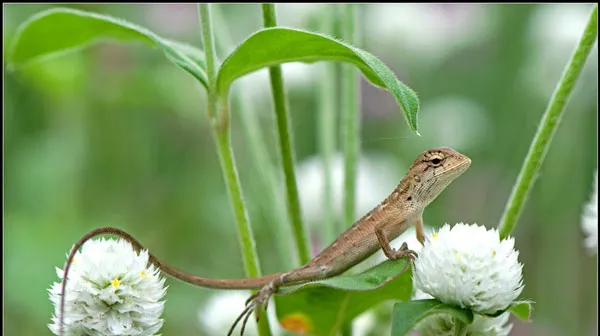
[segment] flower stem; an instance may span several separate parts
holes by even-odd
[[[317,127],[319,131],[319,147],[323,165],[323,175],[324,179],[323,190],[323,199],[324,217],[321,226],[322,230],[321,235],[322,242],[327,244],[333,241],[340,232],[336,230],[338,226],[335,219],[333,209],[332,170],[332,160],[336,145],[336,118],[338,107],[338,102],[336,94],[336,71],[334,63],[326,62],[319,65],[323,68],[322,77],[322,84],[318,87],[319,103],[318,123]],[[334,28],[333,19],[334,12],[332,5],[327,5],[324,9],[320,20],[322,33],[328,34],[332,34]]]
[[[311,254],[306,232],[303,225],[299,198],[295,176],[294,165],[294,161],[291,128],[288,121],[290,118],[287,107],[282,74],[281,67],[279,65],[269,67],[269,71],[275,112],[277,121],[279,140],[279,146],[285,178],[287,206],[291,222],[293,234],[301,265],[307,263],[311,258]],[[274,4],[262,4],[264,27],[273,27],[277,25],[275,9]]]
[[[241,187],[237,173],[230,140],[229,114],[227,97],[221,98],[216,93],[216,52],[214,46],[210,8],[208,4],[199,4],[199,10],[206,61],[208,82],[208,101],[207,105],[208,115],[211,120],[212,132],[217,146],[217,150],[231,205],[233,210],[246,273],[250,277],[260,276],[260,267],[255,247],[255,243],[243,198]],[[265,311],[261,308],[263,317],[260,321],[258,330],[260,336],[271,336],[268,325],[268,321]]]
[[[547,108],[542,118],[541,123],[533,140],[507,204],[499,226],[500,237],[504,238],[512,233],[527,198],[534,184],[551,142],[553,136],[561,120],[566,104],[597,37],[597,4],[594,4],[588,23],[578,44],[557,85]]]
[[[243,129],[250,154],[253,158],[254,170],[259,182],[266,191],[260,201],[263,206],[275,233],[273,237],[280,263],[279,269],[290,269],[298,266],[293,256],[291,246],[291,232],[283,198],[283,191],[279,187],[278,173],[276,165],[271,161],[267,145],[261,135],[261,129],[251,91],[242,89],[233,93],[232,108],[235,114],[239,119]],[[215,25],[219,32],[219,38],[216,49],[223,54],[235,47],[233,40],[223,17],[221,6],[214,7],[213,16]]]
[[[222,117],[229,114],[227,104],[219,100],[216,91],[216,73],[215,69],[216,57],[213,38],[211,16],[209,4],[199,4],[199,10],[202,23],[202,29],[207,68],[207,74],[209,83],[208,102],[208,110],[209,116],[212,116],[212,125],[213,133],[216,143],[221,166],[228,191],[236,222],[247,275],[253,277],[258,276],[260,272],[259,266],[254,247],[254,241],[243,199],[242,193],[236,169],[230,142],[230,131],[228,117]]]
[[[344,160],[344,220],[340,222],[340,228],[337,233],[342,232],[354,222],[356,210],[356,193],[357,165],[360,147],[360,94],[359,79],[357,71],[352,66],[345,64],[342,69],[341,83],[341,111],[343,111]],[[358,26],[356,5],[352,4],[346,4],[341,6],[341,15],[340,20],[342,24],[341,30],[343,39],[348,43],[356,45],[358,40],[357,35]],[[349,322],[342,327],[342,336],[350,336],[353,332],[352,324]]]
[[[357,165],[360,147],[360,112],[359,79],[358,74],[352,66],[345,64],[342,71],[341,104],[341,111],[343,111],[344,161],[345,161],[344,184],[344,219],[340,233],[353,223],[355,219],[356,195],[356,185]],[[355,44],[357,27],[356,20],[356,5],[352,4],[342,5],[341,21],[342,23],[342,38],[347,42],[351,44]]]

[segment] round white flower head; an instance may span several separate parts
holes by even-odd
[[[137,254],[129,243],[123,240],[101,239],[87,241],[75,255],[69,273],[67,282],[63,330],[66,335],[154,335],[162,326],[164,320],[159,318],[163,310],[165,301],[159,301],[166,294],[165,279],[161,277],[158,269],[148,262],[148,252],[144,250]],[[54,334],[59,334],[59,322],[61,290],[62,282],[53,284],[49,290],[50,298],[55,306],[55,312],[49,327]],[[57,275],[61,280],[63,276],[63,270],[57,268]]]
[[[474,317],[473,323],[467,326],[466,333],[467,336],[507,336],[513,327],[512,323],[506,323],[509,321],[510,313],[506,312],[495,318],[476,314]],[[414,328],[422,335],[455,336],[456,326],[451,315],[447,314],[435,314],[425,318],[418,323]],[[417,289],[414,294],[412,300],[432,299],[433,297]]]
[[[597,196],[598,189],[597,170],[594,176],[594,181],[592,193],[589,201],[584,207],[581,220],[582,220],[582,228],[586,236],[584,243],[587,248],[594,253],[597,253],[598,235],[598,194]]]
[[[210,297],[198,312],[198,319],[203,330],[209,335],[225,335],[231,327],[231,323],[238,317],[241,312],[236,309],[243,307],[250,294],[245,291],[222,291]],[[273,305],[269,305],[267,313],[273,335],[277,336],[282,334],[282,329],[277,322],[277,318],[273,309]],[[251,318],[246,325],[245,335],[252,336],[258,335],[256,324]]]
[[[514,248],[514,238],[508,238],[501,241],[496,229],[487,230],[484,226],[459,224],[451,228],[447,223],[438,232],[426,236],[426,241],[415,262],[415,268],[413,276],[415,287],[445,303],[471,309],[475,312],[483,314],[492,314],[505,309],[517,298],[523,289],[522,280],[522,265],[518,261],[518,252]]]

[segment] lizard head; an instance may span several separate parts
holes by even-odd
[[[430,149],[420,154],[413,163],[409,171],[412,187],[411,198],[421,200],[427,204],[431,203],[451,182],[467,170],[471,164],[471,160],[466,156],[452,149],[443,147],[439,148]]]

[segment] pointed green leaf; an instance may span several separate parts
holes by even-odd
[[[26,65],[27,63],[68,52],[74,51],[104,40],[110,40],[128,43],[142,43],[149,46],[160,48],[171,61],[197,79],[206,87],[207,83],[205,68],[204,55],[202,51],[192,46],[160,37],[144,28],[117,18],[79,10],[64,8],[56,8],[38,13],[29,19],[20,26],[10,48],[8,59],[9,67],[16,68]]]
[[[389,260],[359,274],[345,275],[296,286],[282,288],[277,292],[284,295],[275,297],[277,315],[280,322],[283,326],[298,331],[302,330],[317,335],[329,335],[335,332],[341,326],[375,305],[387,300],[409,300],[412,289],[412,280],[410,267],[401,275],[406,266],[406,260],[393,261]]]
[[[508,310],[513,314],[520,318],[522,320],[528,321],[531,319],[531,315],[533,308],[533,301],[515,301]]]
[[[299,62],[336,61],[349,63],[356,66],[370,82],[389,91],[393,95],[403,111],[408,124],[412,130],[418,134],[417,115],[419,107],[419,101],[415,92],[398,80],[390,68],[377,58],[365,51],[330,37],[315,33],[293,29],[276,27],[261,30],[252,35],[247,39],[225,59],[218,72],[217,85],[220,94],[226,94],[234,80],[254,71],[274,65],[289,62]]]
[[[470,310],[458,308],[450,305],[444,304],[437,300],[433,299],[429,299],[427,300],[416,300],[397,303],[394,307],[392,325],[392,336],[404,336],[410,332],[419,321],[430,315],[443,313],[451,315],[470,325],[473,321],[474,315]]]

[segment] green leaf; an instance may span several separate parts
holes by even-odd
[[[412,289],[412,273],[410,269],[400,274],[406,268],[406,260],[393,261],[388,260],[360,274],[346,275],[295,286],[282,288],[277,292],[284,295],[275,297],[277,314],[280,323],[285,327],[293,331],[302,331],[317,335],[328,335],[333,334],[343,325],[370,308],[386,300],[409,300]]]
[[[217,89],[220,95],[227,94],[230,86],[235,79],[262,68],[288,62],[298,62],[337,61],[350,63],[356,66],[370,82],[389,91],[393,95],[403,111],[410,128],[418,134],[417,115],[419,107],[419,101],[415,92],[398,80],[392,71],[385,64],[370,53],[345,43],[320,34],[294,29],[276,27],[261,30],[252,35],[234,50],[223,63],[219,70],[217,80]]]
[[[429,299],[427,300],[416,300],[397,303],[394,307],[392,325],[392,336],[404,336],[410,332],[418,322],[428,316],[435,314],[448,314],[462,321],[467,324],[472,324],[474,316],[470,310],[458,308],[450,305],[444,304],[437,300],[433,299]]]
[[[55,8],[36,14],[21,25],[12,41],[8,57],[8,67],[15,69],[26,65],[31,62],[77,50],[104,40],[110,40],[128,43],[141,43],[153,47],[160,48],[171,61],[194,77],[207,87],[204,56],[202,51],[192,46],[160,37],[146,29],[117,18],[68,8]]]
[[[513,314],[520,318],[522,320],[528,321],[531,319],[531,315],[533,308],[533,301],[515,301],[508,310]]]

